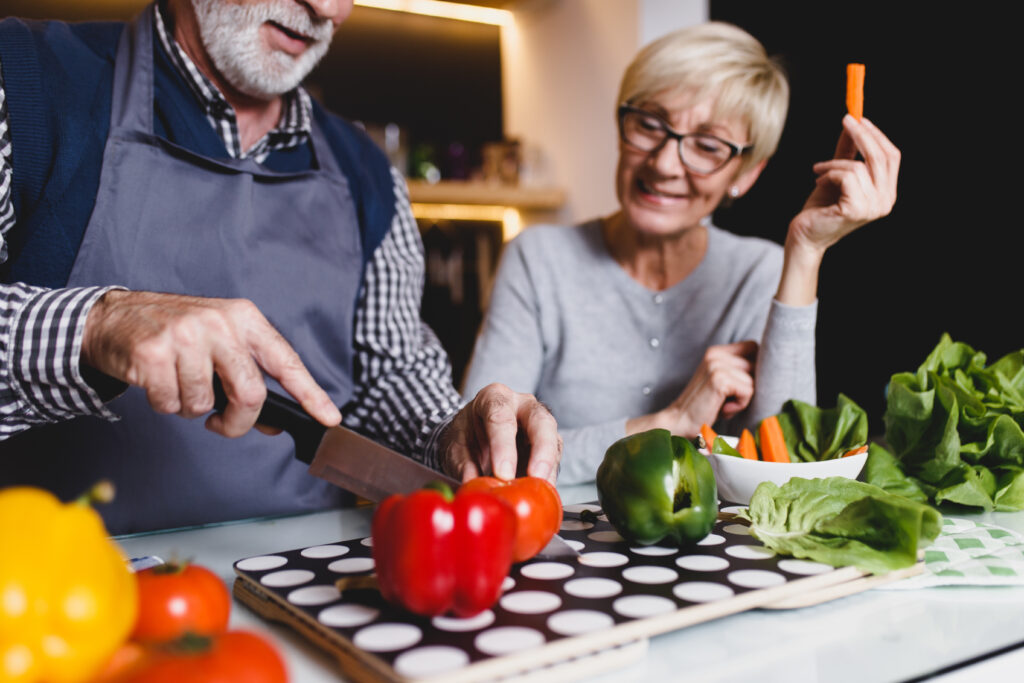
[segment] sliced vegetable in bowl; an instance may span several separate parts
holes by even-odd
[[[836,476],[856,479],[867,461],[867,415],[859,406],[840,393],[836,407],[824,409],[794,399],[785,403],[782,412],[762,420],[754,431],[744,430],[740,437],[718,436],[708,424],[701,428],[702,452],[708,456],[714,469],[721,499],[746,505],[758,484],[767,480],[781,486],[793,477],[822,478]]]

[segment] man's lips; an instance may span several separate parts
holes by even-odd
[[[669,192],[663,189],[657,188],[638,178],[636,182],[636,187],[639,192],[647,197],[655,200],[666,201],[687,199],[688,195],[684,194]]]
[[[291,55],[296,56],[301,55],[314,41],[314,39],[293,30],[287,27],[272,21],[268,21],[265,25],[269,28],[268,42],[272,48],[278,49]]]

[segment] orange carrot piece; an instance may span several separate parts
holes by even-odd
[[[773,415],[762,420],[759,426],[759,434],[762,452],[763,460],[770,462],[790,463],[791,460],[781,427],[776,416]]]
[[[700,434],[704,441],[706,449],[710,452],[715,439],[717,435],[710,425],[703,423],[700,428]]]
[[[847,457],[857,455],[866,452],[868,449],[868,445],[865,444],[859,447],[849,450],[840,457]]]
[[[745,459],[758,460],[757,447],[753,435],[749,429],[743,429],[739,441],[737,450]]]
[[[858,63],[848,63],[847,68],[846,97],[846,105],[849,113],[858,120],[862,119],[864,98],[863,91],[865,76],[865,65]]]

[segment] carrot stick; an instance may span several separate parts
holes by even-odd
[[[710,452],[715,439],[717,436],[716,432],[707,424],[705,423],[700,426],[700,434],[704,441],[706,449]]]
[[[745,459],[758,460],[757,449],[753,435],[749,429],[743,429],[739,441],[737,450]]]
[[[763,458],[764,461],[772,462],[789,463],[791,460],[781,427],[776,416],[773,415],[762,420],[759,426],[759,434]]]
[[[863,115],[863,104],[864,100],[863,89],[865,77],[865,65],[858,63],[848,63],[847,68],[846,97],[846,105],[849,113],[859,121]]]
[[[859,447],[849,450],[840,457],[845,457],[857,455],[865,452],[868,450],[868,446],[866,444]]]

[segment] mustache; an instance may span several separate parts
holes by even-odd
[[[316,42],[329,42],[333,35],[335,26],[329,18],[315,18],[307,11],[292,3],[266,2],[244,7],[242,11],[249,16],[245,18],[260,24],[270,21],[277,24],[288,30],[306,37]]]

